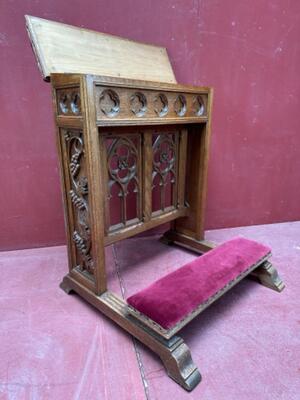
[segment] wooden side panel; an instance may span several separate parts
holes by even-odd
[[[67,204],[67,212],[69,235],[70,239],[69,248],[71,252],[71,263],[70,267],[71,271],[74,269],[86,278],[93,282],[95,281],[94,277],[95,271],[95,262],[93,254],[93,248],[91,239],[90,230],[89,188],[89,184],[87,174],[87,161],[85,153],[85,138],[82,129],[67,128],[69,129],[60,128],[58,133],[63,156],[63,166]]]
[[[186,187],[186,201],[190,211],[188,217],[182,218],[175,221],[173,229],[174,230],[198,241],[204,240],[204,216],[206,200],[207,186],[207,175],[211,122],[212,89],[209,94],[208,107],[208,115],[209,119],[207,123],[196,125],[189,127],[188,139],[187,160]]]
[[[77,75],[59,75],[52,80],[53,91],[54,113],[57,126],[57,143],[61,168],[62,185],[65,209],[65,216],[68,244],[69,268],[71,276],[86,287],[96,293],[103,293],[106,289],[104,246],[103,239],[104,235],[102,222],[103,212],[101,207],[102,201],[99,194],[99,187],[101,180],[97,178],[100,173],[100,167],[94,173],[93,166],[98,166],[97,161],[99,157],[99,149],[97,145],[97,130],[92,112],[95,108],[89,104],[93,97],[92,84],[90,89],[86,83],[85,78]]]
[[[25,16],[27,28],[34,52],[40,69],[44,79],[49,79],[51,73],[75,73],[101,75],[116,76],[123,78],[147,80],[161,82],[177,83],[165,48],[133,41],[111,35],[101,33],[48,20],[31,16]]]
[[[90,235],[89,195],[88,186],[86,157],[85,156],[85,138],[83,130],[82,115],[80,100],[82,96],[81,82],[79,76],[69,76],[64,78],[62,86],[60,81],[57,86],[53,86],[53,97],[54,115],[57,123],[57,117],[61,114],[61,124],[57,126],[57,146],[59,158],[65,214],[65,218],[68,247],[69,269],[72,276],[91,290],[95,290],[94,263],[94,258]],[[71,102],[76,101],[76,106],[72,109]]]

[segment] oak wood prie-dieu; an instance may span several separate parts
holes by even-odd
[[[151,332],[128,313],[126,302],[107,290],[104,247],[115,242],[172,220],[172,233],[177,233],[176,242],[182,237],[201,250],[208,248],[203,240],[203,217],[212,95],[211,89],[119,79],[86,75],[51,74],[51,80],[57,129],[57,147],[60,155],[68,238],[69,258],[69,273],[61,285],[68,289],[74,289],[88,299],[96,302],[97,307],[149,346],[161,356],[173,378],[187,388],[192,387],[199,379],[199,374],[191,360],[188,348],[180,338],[174,336],[168,339],[159,336],[154,328]],[[119,210],[114,210],[111,204],[117,200]],[[129,205],[129,200],[135,204],[134,213]],[[186,368],[189,372],[187,382],[185,376]],[[183,359],[186,366],[182,371]]]
[[[44,21],[27,16],[27,23],[31,40],[43,77],[51,80],[57,147],[59,157],[67,236],[69,271],[62,281],[61,287],[67,292],[74,291],[159,355],[169,375],[186,390],[191,390],[200,382],[200,374],[191,357],[189,349],[177,333],[187,322],[180,324],[170,332],[162,332],[150,321],[145,322],[130,312],[126,301],[108,290],[105,263],[105,246],[171,221],[171,229],[162,237],[165,243],[176,243],[202,253],[213,249],[213,244],[205,242],[203,228],[212,102],[212,89],[207,87],[195,87],[157,81],[128,79],[135,71],[126,69],[126,58],[120,68],[120,77],[83,73],[84,61],[80,62],[79,73],[75,73],[76,63],[67,71],[72,55],[72,37],[83,41],[87,34],[90,41],[94,40],[100,50],[106,45],[106,39],[90,32],[78,33],[65,25],[54,23],[59,29],[52,29],[51,21],[46,21],[47,32],[43,33]],[[273,266],[269,262],[253,271],[262,283],[276,290],[282,290],[283,286]],[[164,52],[155,48],[155,54],[160,54],[166,81],[174,82],[174,75]],[[132,55],[138,59],[140,48],[148,57],[153,48],[131,42],[129,48]],[[70,36],[70,47],[64,42],[65,51],[61,53],[54,52],[60,30],[62,34],[60,40]],[[141,66],[140,73],[147,77],[155,76],[157,64]],[[119,64],[111,64],[97,55],[101,72],[116,68]],[[117,39],[109,39],[121,58],[126,56],[123,43],[120,47]],[[98,71],[99,66],[87,51],[87,70]],[[61,66],[61,71],[56,72],[55,65]],[[227,291],[227,286],[214,300]]]

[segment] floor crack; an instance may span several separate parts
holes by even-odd
[[[138,348],[138,343],[136,339],[132,336],[132,340],[140,373],[144,389],[146,400],[150,400],[149,389],[148,381],[147,380],[145,376],[145,371],[143,363],[141,356],[141,354]],[[125,301],[126,295],[126,290],[124,280],[123,280],[120,268],[120,264],[118,260],[116,247],[113,243],[112,247],[112,251],[114,259],[116,274],[119,281],[122,297]]]

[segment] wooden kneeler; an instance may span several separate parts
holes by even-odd
[[[67,237],[69,269],[60,286],[67,292],[74,291],[157,354],[164,364],[169,375],[185,389],[191,390],[200,382],[200,374],[191,357],[189,349],[177,333],[181,328],[245,276],[251,274],[264,285],[278,291],[285,287],[270,262],[270,249],[245,239],[237,239],[216,248],[204,240],[204,214],[211,119],[212,88],[178,85],[165,48],[136,42],[26,15],[26,24],[33,49],[44,80],[51,81],[57,148],[59,158]],[[204,255],[128,299],[128,303],[108,290],[105,261],[105,247],[169,221],[172,227],[163,237],[162,241],[168,244],[174,243],[191,249]],[[183,307],[179,307],[175,296],[179,297]]]
[[[149,329],[169,341],[187,324],[241,280],[251,273],[256,272],[256,276],[267,286],[277,291],[282,291],[284,287],[283,283],[269,261],[271,250],[259,243],[242,238],[236,238],[221,245],[155,282],[145,289],[133,295],[127,299],[128,305],[128,312]],[[177,348],[175,357],[171,352],[174,365],[174,357],[180,367],[180,373],[173,368],[170,372],[165,360],[165,365],[170,376],[187,390],[192,390],[201,379],[201,375],[192,360],[188,348],[183,343],[179,342],[181,347]]]
[[[236,238],[212,249],[196,259],[155,282],[147,288],[125,300],[108,291],[99,296],[95,296],[75,281],[70,276],[66,276],[61,284],[61,288],[68,294],[73,290],[121,326],[157,354],[161,359],[169,376],[187,391],[193,390],[201,380],[201,376],[197,367],[193,362],[189,348],[177,334],[182,328],[244,278],[250,275],[256,278],[261,284],[278,292],[282,291],[285,286],[274,267],[269,260],[272,251],[267,247],[257,242],[242,238]],[[181,309],[185,300],[186,304],[185,309]],[[162,301],[164,291],[168,293]]]

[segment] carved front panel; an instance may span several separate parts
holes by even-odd
[[[94,276],[94,262],[92,254],[92,250],[89,213],[89,192],[88,181],[86,173],[85,148],[83,134],[81,130],[67,130],[61,129],[61,135],[62,147],[65,154],[64,165],[67,190],[67,201],[70,206],[68,211],[72,214],[69,217],[69,225],[70,233],[73,243],[73,267],[84,274],[90,277]]]
[[[177,207],[178,169],[178,153],[179,131],[173,132],[154,133],[152,143],[153,164],[152,175],[152,214],[168,211]]]
[[[113,124],[121,120],[135,120],[139,123],[146,119],[169,120],[167,119],[185,120],[189,119],[206,118],[208,114],[207,109],[207,93],[182,93],[152,90],[114,87],[96,86],[96,103],[97,119],[103,123],[107,120],[107,124]]]
[[[141,136],[139,133],[135,134],[107,134],[101,135],[102,147],[105,154],[104,172],[107,188],[106,203],[106,231],[112,231],[117,230],[141,221],[142,216],[141,193]]]
[[[106,192],[103,194],[105,198],[105,230],[107,235],[114,234],[134,225],[138,225],[172,211],[179,209],[178,195],[179,191],[179,160],[180,130],[160,128],[151,130],[147,129],[144,131],[135,129],[118,129],[100,133],[100,151],[102,155],[102,174]]]

